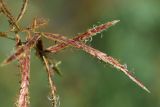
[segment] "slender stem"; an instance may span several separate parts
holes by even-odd
[[[51,67],[50,68],[48,60],[44,55],[43,57],[43,61],[44,61],[47,72],[48,76],[48,80],[51,92],[51,99],[53,107],[56,107],[57,103],[56,89],[56,87],[52,80],[52,77],[54,72],[52,72],[53,68],[52,70]]]
[[[23,2],[22,7],[18,16],[16,22],[19,22],[21,20],[25,13],[26,12],[29,0],[23,0]]]
[[[6,5],[3,1],[4,0],[0,0],[0,6],[2,13],[10,20],[8,20],[11,25],[17,28],[18,32],[20,29],[21,28],[17,25],[15,20],[13,16],[9,10]]]

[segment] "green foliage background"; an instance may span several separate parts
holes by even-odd
[[[80,50],[72,48],[68,49],[54,55],[49,55],[54,59],[62,61],[60,68],[64,75],[60,78],[57,74],[55,79],[61,103],[61,107],[160,107],[160,49],[159,50],[160,42],[160,12],[159,14],[160,6],[160,0],[30,0],[29,7],[25,16],[21,21],[21,26],[26,26],[31,22],[34,17],[41,17],[49,19],[49,25],[41,29],[42,30],[66,35],[68,37],[73,37],[79,33],[85,32],[87,29],[100,24],[117,19],[122,20],[117,25],[94,37],[92,42],[87,43],[92,46],[120,60],[122,63],[127,64],[129,70],[147,86],[151,92],[151,95],[144,91],[136,85],[121,72],[107,64],[101,62]],[[48,99],[49,92],[46,73],[42,64],[37,57],[34,56],[34,50],[32,53],[31,70],[30,95],[31,107],[49,107],[50,105]],[[20,75],[17,65],[17,61],[13,63],[0,68],[0,107],[13,107],[18,95]],[[14,51],[14,42],[0,37],[0,62],[1,62]],[[23,0],[18,1],[16,0],[6,0],[10,9],[14,15],[17,15]],[[8,27],[7,21],[1,13],[0,18],[0,31],[6,31]],[[48,41],[44,39],[46,47],[53,43],[52,41]]]

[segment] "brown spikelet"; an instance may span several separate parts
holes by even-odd
[[[32,23],[29,28],[30,29],[34,30],[39,28],[45,25],[47,25],[48,21],[49,20],[45,20],[44,18],[34,18],[33,22]]]
[[[110,56],[109,56],[106,54],[98,50],[88,46],[84,44],[80,44],[82,45],[78,48],[82,48],[84,51],[97,58],[100,60],[101,60],[112,65],[116,68],[120,70],[126,75],[134,82],[143,89],[149,93],[151,92],[136,78],[132,75],[124,65],[120,64],[117,60]]]
[[[26,51],[34,46],[37,41],[40,37],[40,35],[35,35],[28,41],[27,42],[27,43],[21,47],[17,49],[15,53],[13,54],[2,63],[2,65],[5,65],[13,61],[18,58],[23,54],[21,53],[25,53],[25,51]]]
[[[61,35],[48,33],[43,33],[45,37],[55,41],[56,40],[60,42],[62,42],[66,44],[66,45],[70,45],[77,48],[82,49],[84,51],[97,58],[100,60],[101,60],[112,65],[116,68],[120,70],[126,74],[129,78],[142,88],[148,92],[150,91],[141,83],[141,82],[131,75],[131,73],[121,64],[115,59],[110,56],[109,56],[104,53],[89,46],[88,46],[81,42],[73,40],[74,39],[68,39],[65,37]]]
[[[23,53],[22,54],[18,59],[19,64],[21,73],[21,82],[19,96],[17,101],[16,104],[17,107],[29,107],[29,102],[30,104],[29,99],[29,85],[30,69],[30,48],[27,48],[29,49],[25,49],[27,50]],[[16,45],[17,49],[19,47],[21,47],[19,35],[18,37],[18,33],[16,36]]]
[[[84,33],[81,34],[73,38],[73,40],[77,41],[81,41],[93,36],[96,35],[96,34],[101,32],[105,30],[119,22],[119,20],[113,20],[115,21],[108,22],[104,24],[98,26],[91,29],[90,29]],[[44,51],[49,52],[50,52],[54,53],[59,51],[65,48],[66,47],[68,46],[64,43],[61,43],[50,47],[49,47]]]
[[[21,71],[21,76],[22,74],[21,79],[21,83],[19,97],[17,103],[17,107],[28,107],[29,103],[29,82],[30,68],[30,51],[28,48],[23,55],[21,55],[19,59],[19,63]]]

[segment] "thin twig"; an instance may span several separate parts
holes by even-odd
[[[21,20],[25,13],[26,12],[29,0],[23,0],[23,2],[22,7],[18,16],[16,22],[19,22]]]
[[[43,61],[44,61],[47,72],[48,76],[48,80],[51,92],[51,96],[52,106],[55,107],[56,107],[57,103],[56,89],[56,87],[52,80],[52,77],[54,72],[52,72],[53,68],[52,70],[49,64],[48,60],[44,55],[43,57]]]
[[[13,16],[9,10],[6,5],[3,1],[4,0],[0,0],[0,6],[2,13],[10,20],[8,20],[11,25],[17,28],[17,30],[20,30],[19,26],[17,25],[15,20]]]
[[[9,19],[13,21],[14,18],[9,10],[6,5],[3,1],[4,0],[0,0],[0,4],[2,11],[3,13],[4,11],[4,13]]]

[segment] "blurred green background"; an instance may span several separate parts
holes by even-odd
[[[108,64],[103,63],[83,52],[74,48],[69,48],[59,53],[49,56],[58,61],[63,61],[60,66],[63,76],[61,77],[56,75],[55,79],[57,88],[60,99],[61,107],[160,107],[160,51],[159,47],[160,43],[160,0],[30,0],[28,9],[26,14],[19,24],[24,27],[29,25],[34,17],[40,17],[49,19],[49,25],[42,28],[43,31],[53,32],[65,35],[70,38],[73,37],[79,33],[83,33],[88,29],[100,24],[116,19],[121,20],[118,24],[99,34],[93,38],[92,42],[87,43],[95,48],[100,50],[120,60],[122,64],[127,64],[129,70],[147,86],[151,92],[151,94],[149,94],[140,88],[121,72]],[[46,73],[42,64],[36,56],[34,51],[32,51],[31,70],[30,95],[31,107],[49,107],[50,105],[48,98],[49,92]],[[15,62],[0,68],[0,107],[12,107],[17,100],[19,88],[20,74],[17,63]],[[0,37],[0,62],[1,62],[14,51],[14,42]],[[5,0],[13,14],[17,16],[23,0],[18,1],[16,0]],[[8,25],[7,21],[1,13],[0,16],[0,31],[5,31],[8,29]],[[48,41],[44,39],[46,47],[53,43],[52,41]]]

